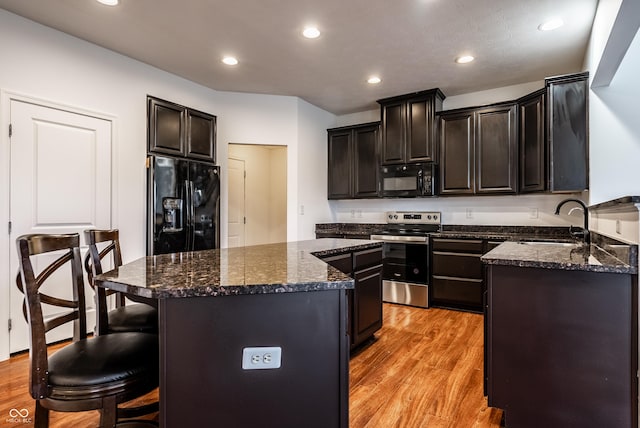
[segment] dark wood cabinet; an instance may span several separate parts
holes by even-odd
[[[589,172],[588,163],[589,158],[588,135],[588,73],[583,73],[545,79],[547,91],[547,117],[550,171],[549,176],[549,191],[554,192],[573,192],[587,190],[589,185],[588,176]]]
[[[215,116],[186,107],[171,102],[148,96],[148,152],[185,157],[200,160],[215,162],[216,120]]]
[[[519,191],[524,193],[544,191],[546,187],[546,132],[545,109],[546,90],[542,89],[518,100],[519,118],[519,137],[520,179]]]
[[[638,408],[637,275],[493,265],[487,267],[487,327],[488,405],[505,410],[504,418],[506,427],[617,427],[636,428],[638,424]]]
[[[442,109],[442,102],[445,97],[439,89],[434,89],[378,100],[381,107],[382,133],[382,141],[381,160],[383,164],[418,162],[437,162],[437,149],[435,127],[435,114]]]
[[[440,194],[450,194],[517,193],[517,183],[518,159],[516,109],[515,103],[510,103],[471,109],[463,109],[445,112],[439,114],[440,161]]]
[[[475,168],[474,164],[475,136],[474,130],[475,126],[475,116],[473,110],[463,110],[452,113],[443,113],[439,117],[440,162],[439,169],[440,195],[453,194],[473,194],[475,190]]]
[[[369,198],[378,196],[378,183],[379,165],[378,158],[379,136],[379,122],[375,122],[366,124],[329,129],[328,134],[328,199]]]
[[[518,154],[516,108],[514,103],[478,109],[475,113],[476,117],[475,141],[476,147],[475,153],[476,169],[476,193],[517,193]]]
[[[348,319],[347,324],[352,348],[357,346],[366,340],[382,327],[382,248],[373,248],[321,258],[327,263],[339,270],[353,277],[355,281],[354,289],[348,291]]]
[[[485,246],[482,240],[474,239],[455,239],[433,238],[431,242],[432,252],[431,260],[432,272],[430,288],[430,306],[468,310],[476,312],[483,312],[483,270],[480,258],[484,251]]]

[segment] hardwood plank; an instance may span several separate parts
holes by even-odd
[[[384,323],[376,338],[355,351],[350,361],[350,428],[499,428],[502,411],[488,407],[482,392],[483,370],[483,315],[440,309],[422,309],[384,303],[383,307]],[[34,402],[28,391],[28,353],[22,353],[0,363],[0,427],[4,425],[11,409],[27,409],[33,416]],[[98,411],[72,413],[51,412],[51,428],[73,427],[98,427]],[[157,400],[157,390],[130,404],[133,406]],[[63,345],[52,345],[51,350],[55,350]],[[158,417],[150,414],[149,419]]]

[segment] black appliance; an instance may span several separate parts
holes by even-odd
[[[209,163],[201,162],[166,156],[149,156],[147,206],[148,219],[147,232],[147,254],[152,255],[219,248],[220,188],[219,167]]]
[[[435,184],[437,164],[433,163],[412,163],[410,164],[403,164],[385,165],[381,166],[380,181],[381,179],[381,195],[384,197],[414,197],[433,196],[437,193]]]
[[[427,308],[429,304],[428,282],[430,277],[429,254],[429,233],[440,231],[441,225],[440,212],[386,212],[387,226],[378,234],[372,235],[371,240],[383,241],[383,301]]]

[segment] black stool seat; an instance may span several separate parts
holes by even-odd
[[[158,313],[155,308],[143,303],[139,304],[131,304],[116,308],[108,312],[108,331],[115,333],[137,331],[147,333],[158,333]]]
[[[99,336],[74,342],[54,353],[49,358],[49,384],[55,393],[56,387],[87,389],[83,387],[98,386],[103,387],[110,383],[114,383],[116,388],[118,383],[135,378],[149,383],[149,391],[155,388],[158,383],[159,372],[158,357],[158,336],[153,334],[135,333],[131,332]],[[52,398],[64,399],[61,397],[55,397],[52,393]]]

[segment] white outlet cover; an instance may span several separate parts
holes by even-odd
[[[281,347],[243,347],[242,364],[242,370],[253,370],[276,369],[281,367],[281,358],[282,352]]]

